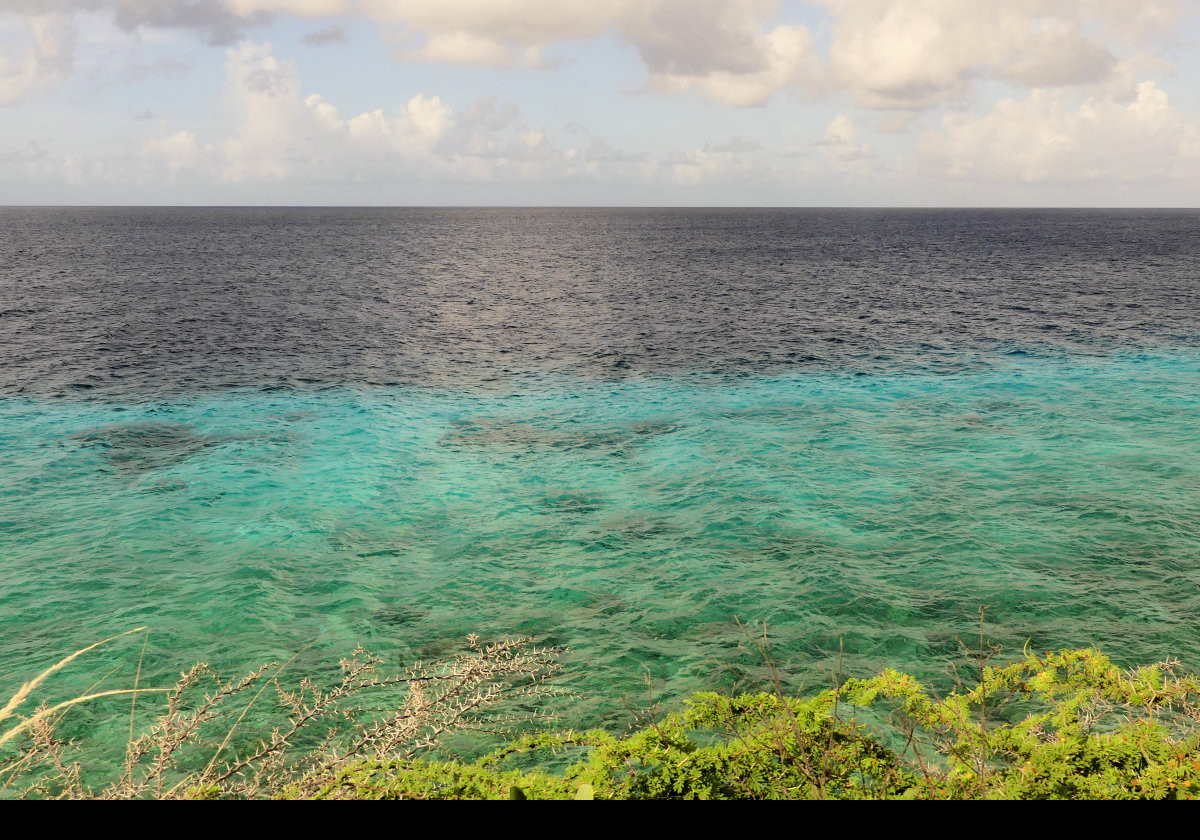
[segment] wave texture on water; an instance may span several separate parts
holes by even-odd
[[[525,633],[571,648],[577,720],[624,718],[623,696],[639,704],[644,666],[667,697],[762,676],[762,664],[734,622],[768,623],[782,667],[796,682],[822,683],[844,647],[846,672],[868,673],[887,663],[936,680],[985,604],[991,633],[1014,651],[1027,641],[1040,648],[1097,643],[1128,664],[1171,654],[1200,663],[1200,506],[1200,350],[1196,346],[1196,214],[561,211],[5,211],[0,308],[0,659],[23,667],[0,678],[0,693],[67,650],[142,623],[153,627],[146,678],[168,677],[196,659],[245,668],[321,639],[298,665],[316,668],[361,642],[405,660],[438,656],[468,633]],[[63,689],[86,687],[107,666],[60,676]]]

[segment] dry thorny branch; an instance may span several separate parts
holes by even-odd
[[[272,662],[237,680],[223,681],[207,664],[194,665],[166,694],[165,708],[150,727],[129,742],[119,778],[98,789],[87,786],[69,756],[78,746],[55,737],[55,718],[45,705],[23,722],[22,747],[14,757],[0,761],[0,796],[127,799],[137,798],[258,797],[315,790],[347,764],[360,759],[382,757],[409,759],[436,749],[446,736],[456,730],[509,735],[521,724],[544,716],[538,701],[563,693],[551,684],[560,671],[558,651],[534,646],[528,638],[506,638],[487,645],[471,634],[468,650],[445,661],[418,665],[398,674],[382,674],[382,659],[360,648],[341,663],[341,680],[329,688],[305,678],[292,688],[279,679],[283,668]],[[248,720],[271,729],[254,736]]]

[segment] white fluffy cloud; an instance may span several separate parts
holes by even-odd
[[[203,153],[194,134],[182,130],[168,136],[150,139],[142,144],[140,151],[145,158],[162,162],[170,175],[194,169],[199,162]]]
[[[765,103],[778,91],[800,84],[803,80],[817,77],[819,64],[813,51],[811,36],[805,27],[780,25],[753,41],[747,51],[756,57],[756,61],[738,65],[734,69],[710,68],[694,65],[691,71],[673,69],[670,65],[653,73],[651,86],[667,93],[680,93],[694,88],[715,101],[734,106],[759,105]]]
[[[1200,176],[1200,126],[1172,107],[1167,95],[1150,80],[1137,85],[1133,101],[1125,102],[1105,96],[1091,96],[1080,103],[1068,91],[1039,89],[1024,99],[1004,99],[978,120],[957,113],[944,117],[941,129],[923,134],[918,145],[918,160],[923,170],[932,175],[986,182],[1063,183],[1139,181],[1151,182]]]
[[[550,139],[544,129],[526,123],[515,105],[485,99],[458,110],[437,96],[416,94],[399,110],[374,109],[348,117],[320,94],[305,94],[294,65],[276,57],[270,44],[245,42],[227,50],[225,101],[232,127],[227,133],[206,138],[191,127],[180,130],[159,124],[158,135],[139,145],[143,180],[243,183],[403,183],[430,179],[472,183],[543,180],[638,184],[659,183],[685,186],[756,177],[764,156],[758,143],[738,139],[654,158],[646,155],[626,153],[585,132],[577,145],[561,146]],[[77,180],[87,178],[87,166],[72,165]]]
[[[1197,0],[811,0],[806,10],[774,0],[28,0],[0,0],[0,105],[20,104],[0,145],[0,169],[8,182],[66,180],[80,184],[204,185],[207,195],[285,195],[287,185],[345,186],[423,183],[431,196],[443,185],[636,185],[641,191],[573,194],[649,197],[703,185],[772,184],[819,177],[840,188],[904,182],[917,191],[932,182],[1090,184],[1178,181],[1181,196],[1200,174],[1198,123],[1184,112],[1195,103],[1194,63],[1171,38],[1193,35]],[[319,77],[300,79],[296,67],[263,41],[269,32],[292,43],[328,44],[324,57],[363,47],[362,38],[383,37],[396,61],[518,68],[506,74],[455,73],[452,87],[413,89],[400,97],[371,78],[350,95],[345,72],[324,87]],[[581,62],[563,74],[598,95],[574,102],[556,94],[527,109],[549,125],[530,125],[516,104],[486,98],[471,103],[465,89],[504,90],[503,96],[543,95],[548,74],[577,55]],[[695,101],[666,103],[622,98],[631,78],[620,57],[634,66],[633,87],[669,96],[691,95],[734,107],[776,103],[770,108],[713,119],[711,107]],[[35,98],[74,75],[68,94],[42,106]],[[218,100],[200,74],[218,75],[223,53],[225,82]],[[435,77],[394,67],[390,81]],[[163,71],[183,68],[180,97]],[[315,63],[323,58],[300,47],[296,55]],[[120,86],[152,74],[158,83]],[[640,124],[624,122],[626,103]],[[345,108],[350,96],[371,105]],[[284,16],[292,26],[267,28]],[[751,139],[721,142],[735,132]]]
[[[779,90],[796,84],[813,74],[817,63],[808,29],[799,25],[766,26],[778,8],[773,0],[579,0],[412,0],[402,4],[362,0],[362,12],[393,24],[400,58],[498,66],[538,65],[546,45],[615,33],[634,46],[650,74],[649,88],[675,93],[694,89],[718,101],[733,105],[759,105]]]
[[[160,160],[175,171],[188,168],[198,175],[209,169],[229,183],[366,176],[420,160],[433,161],[438,146],[455,123],[454,111],[437,97],[414,96],[401,111],[387,115],[381,108],[344,119],[336,107],[317,94],[303,95],[298,73],[292,63],[278,59],[269,44],[244,42],[227,51],[225,101],[237,128],[231,136],[210,140],[201,151],[195,136],[185,130],[142,146],[145,156]]]
[[[1118,64],[1117,47],[1161,35],[1187,12],[1190,0],[987,0],[822,0],[835,20],[829,59],[830,84],[851,91],[858,105],[871,108],[922,109],[963,95],[974,78],[993,78],[1033,87],[1103,83]]]
[[[824,137],[818,144],[821,148],[827,162],[832,171],[844,173],[863,173],[869,166],[869,162],[876,157],[870,145],[857,143],[858,131],[852,121],[844,115],[840,114],[827,126]]]
[[[781,22],[778,0],[390,0],[0,0],[0,11],[32,16],[76,11],[107,12],[125,30],[165,28],[193,30],[211,43],[230,45],[282,14],[334,24],[357,17],[378,22],[399,60],[486,66],[543,67],[545,50],[550,46],[612,34],[634,47],[648,74],[647,89],[668,93],[694,91],[728,105],[761,105],[782,89],[802,88],[814,94],[848,90],[862,107],[909,110],[929,108],[963,96],[979,78],[998,79],[1029,87],[1102,84],[1128,55],[1162,37],[1195,5],[1195,0],[865,0],[809,0],[828,12],[831,36],[827,57],[817,55],[809,28],[796,22]],[[33,87],[26,78],[53,79],[66,71],[45,52],[5,60],[6,88]]]
[[[482,101],[457,111],[438,96],[414,95],[403,108],[391,111],[380,108],[346,117],[320,94],[304,94],[295,66],[276,57],[270,44],[244,42],[227,51],[225,104],[234,127],[228,135],[201,140],[193,130],[174,131],[160,126],[160,135],[140,144],[140,155],[153,172],[202,180],[217,178],[229,183],[282,181],[317,182],[392,181],[446,177],[470,180],[494,180],[506,178],[591,176],[623,165],[619,162],[591,161],[585,150],[556,148],[541,129],[524,124],[515,106]]]
[[[779,90],[805,81],[818,66],[808,30],[802,25],[768,25],[779,9],[776,0],[451,0],[125,0],[0,0],[0,11],[27,15],[47,12],[104,11],[124,30],[159,28],[194,30],[210,43],[229,45],[283,13],[314,20],[365,18],[379,22],[400,60],[488,66],[530,67],[543,65],[543,50],[551,45],[614,34],[633,46],[650,74],[648,88],[669,92],[696,91],[731,105],[761,104]]]

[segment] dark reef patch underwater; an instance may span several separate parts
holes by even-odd
[[[889,664],[935,682],[986,604],[990,634],[1010,649],[1094,645],[1127,665],[1174,655],[1200,667],[1200,213],[1096,211],[485,211],[0,209],[0,662],[0,697],[65,652],[143,623],[152,627],[144,678],[168,678],[198,659],[232,671],[288,657],[316,638],[297,667],[322,667],[359,643],[404,662],[442,655],[468,633],[519,633],[571,648],[569,723],[626,721],[625,698],[642,703],[647,668],[659,699],[739,685],[763,673],[734,620],[769,624],[777,658],[796,687],[820,685],[844,646],[846,672],[866,676]],[[105,659],[56,676],[62,691],[84,689],[117,663]],[[117,740],[129,713],[111,710]]]

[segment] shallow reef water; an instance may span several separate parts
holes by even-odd
[[[677,696],[704,686],[734,686],[761,676],[762,663],[736,623],[768,626],[777,658],[792,681],[812,685],[836,662],[854,674],[893,664],[936,680],[986,605],[989,633],[1010,648],[1096,644],[1128,662],[1169,655],[1200,661],[1200,570],[1199,355],[1175,354],[1064,360],[1020,357],[982,372],[950,376],[798,374],[717,383],[680,376],[611,383],[556,378],[509,395],[416,388],[223,393],[141,402],[0,400],[0,468],[3,658],[37,667],[65,650],[135,625],[153,626],[147,672],[164,677],[199,659],[239,669],[289,655],[316,638],[311,664],[363,643],[406,661],[444,653],[466,634],[521,633],[570,648],[571,684],[585,696],[577,713],[620,718],[623,698],[640,700],[647,668],[660,696]],[[60,682],[83,684],[95,674],[85,667]]]

